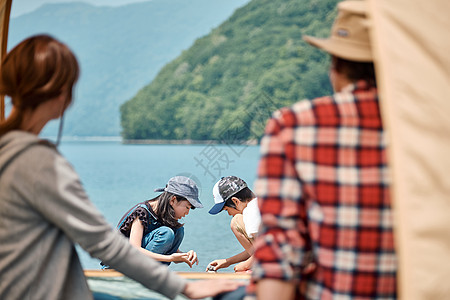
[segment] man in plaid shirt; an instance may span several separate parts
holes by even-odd
[[[339,12],[329,39],[304,38],[307,42],[328,52],[331,56],[330,79],[335,91],[333,96],[318,98],[311,101],[302,101],[276,112],[267,125],[265,135],[261,143],[261,157],[255,189],[262,217],[262,228],[256,242],[255,262],[250,290],[256,292],[259,299],[395,299],[397,263],[393,239],[393,230],[386,150],[386,135],[382,127],[364,1],[345,1],[338,4]]]

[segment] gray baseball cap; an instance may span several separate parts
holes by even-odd
[[[170,178],[165,188],[160,188],[153,190],[156,192],[161,192],[166,191],[185,198],[196,208],[203,208],[203,206],[198,198],[198,188],[195,182],[191,179],[187,177],[183,176],[177,176]]]

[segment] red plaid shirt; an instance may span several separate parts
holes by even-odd
[[[286,281],[293,280],[298,284],[297,299],[396,299],[396,277],[397,263],[393,240],[392,213],[390,199],[385,137],[380,116],[376,89],[361,81],[330,97],[319,98],[311,101],[303,101],[277,112],[267,125],[265,136],[261,143],[261,158],[255,188],[262,216],[262,229],[256,243],[255,262],[252,279],[273,278]]]

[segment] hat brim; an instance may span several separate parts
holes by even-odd
[[[192,205],[196,208],[201,208],[205,207],[201,204],[201,202],[193,198],[186,198],[191,204]]]
[[[225,204],[225,202],[220,202],[222,203],[216,203],[209,211],[210,214],[215,215],[222,211],[223,208]]]
[[[303,36],[304,40],[311,45],[321,49],[335,56],[345,59],[353,61],[364,62],[373,62],[373,57],[372,52],[370,46],[361,44],[353,43],[346,41],[344,42],[336,38],[322,39],[310,36]]]

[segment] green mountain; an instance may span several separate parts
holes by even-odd
[[[152,82],[139,91],[136,96],[121,106],[122,135],[124,139],[174,139],[217,140],[236,142],[260,138],[267,119],[274,110],[306,98],[311,98],[330,93],[331,89],[327,76],[328,56],[307,44],[301,39],[304,34],[322,37],[327,36],[336,12],[337,0],[253,0],[245,6],[239,9],[226,21],[207,35],[197,40],[191,47],[162,69]]]
[[[65,117],[64,136],[119,136],[121,132],[119,106],[131,98],[144,86],[149,83],[163,66],[178,56],[182,51],[192,45],[195,39],[205,35],[229,17],[237,7],[247,4],[249,0],[153,0],[116,7],[95,6],[79,2],[47,4],[32,12],[11,19],[9,35],[9,49],[28,36],[39,33],[48,33],[60,39],[71,47],[80,61],[81,69],[81,76],[75,95],[74,103]],[[54,123],[44,129],[44,135],[56,135],[58,125]]]

